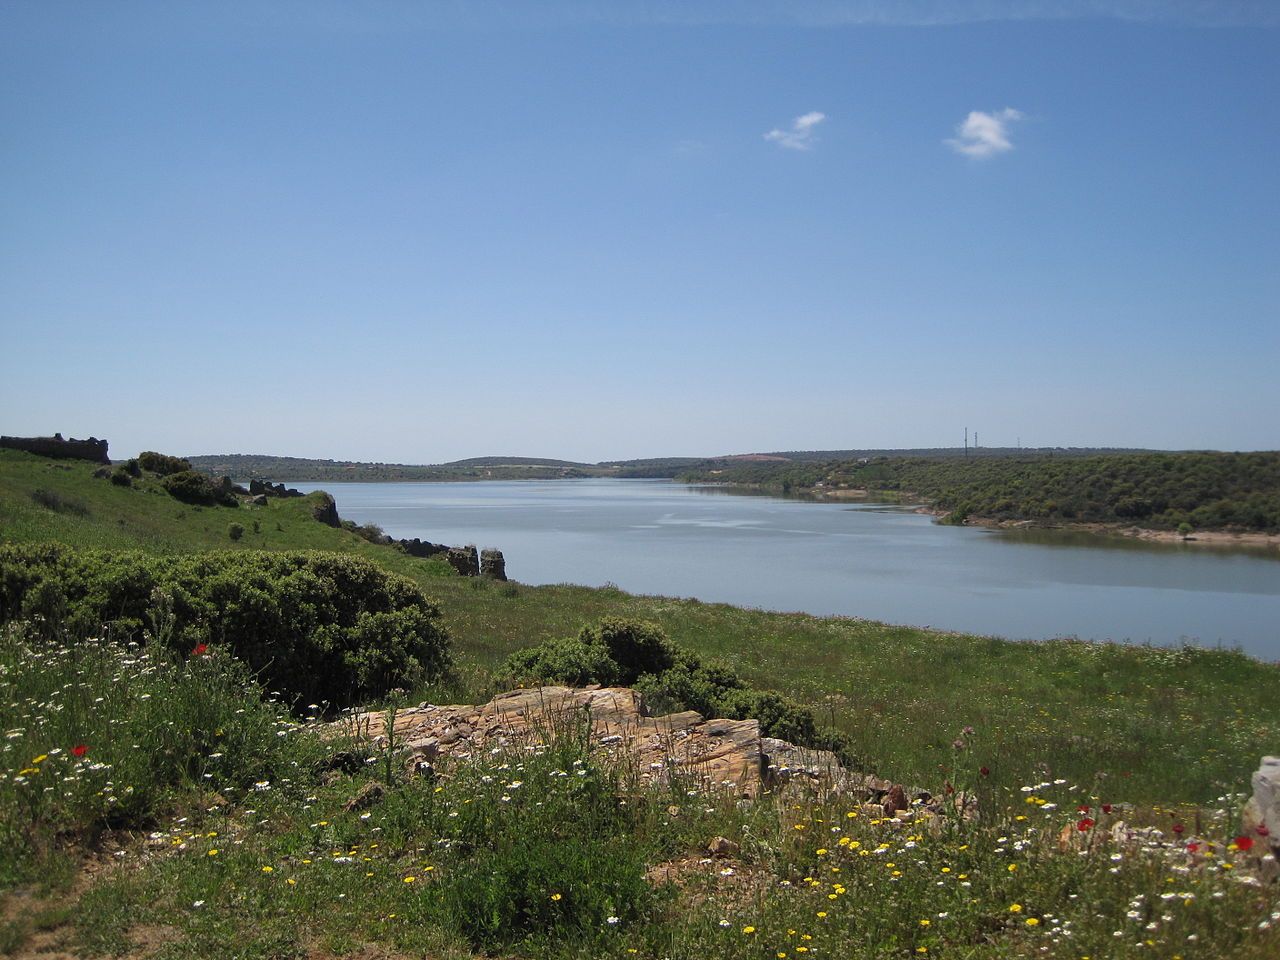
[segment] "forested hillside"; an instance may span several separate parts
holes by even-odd
[[[680,479],[757,485],[788,491],[864,490],[874,493],[917,497],[948,513],[952,523],[975,517],[1003,520],[1027,520],[1134,524],[1155,529],[1176,529],[1184,522],[1197,529],[1273,532],[1280,530],[1280,452],[1231,453],[1192,452],[1124,454],[1072,457],[872,458],[821,463],[763,462],[723,463],[709,469],[686,471]]]

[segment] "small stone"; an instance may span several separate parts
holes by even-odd
[[[902,786],[898,784],[894,784],[890,788],[882,800],[882,805],[886,815],[891,816],[898,811],[907,809],[908,807],[905,791]]]
[[[723,859],[736,856],[740,851],[740,845],[731,840],[722,836],[717,836],[708,843],[707,848],[708,852],[715,858]]]
[[[381,783],[374,781],[365,784],[357,794],[344,805],[344,811],[349,812],[355,812],[367,809],[381,802],[385,797],[385,788]]]

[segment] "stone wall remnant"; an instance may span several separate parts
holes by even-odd
[[[446,545],[424,541],[416,537],[411,539],[402,539],[395,541],[409,556],[424,558],[448,552],[451,548]]]
[[[496,549],[489,548],[482,551],[480,557],[480,572],[482,576],[499,581],[506,581],[505,562],[502,552]]]
[[[318,502],[311,508],[314,519],[331,527],[339,528],[342,524],[336,508],[336,502],[332,496],[327,493],[321,491],[317,492]]]
[[[252,495],[263,495],[271,497],[299,497],[304,495],[295,488],[286,488],[284,484],[257,479],[251,479],[248,492]]]
[[[105,464],[111,464],[108,454],[108,441],[91,437],[86,440],[64,439],[59,432],[52,437],[37,437],[31,438],[0,436],[0,448],[16,449],[56,459],[80,459]]]
[[[469,545],[462,547],[453,547],[449,549],[446,559],[459,575],[472,577],[479,576],[480,572],[478,549],[475,545]]]

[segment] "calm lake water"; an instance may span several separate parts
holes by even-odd
[[[1172,644],[1187,640],[1206,645],[1239,646],[1258,658],[1280,660],[1280,561],[1268,555],[1040,531],[1005,531],[937,525],[927,516],[885,505],[811,502],[732,494],[717,488],[659,481],[591,479],[522,482],[295,484],[300,490],[326,489],[334,494],[342,518],[378,524],[394,537],[498,547],[505,555],[509,577],[527,583],[615,584],[629,592],[689,597],[776,610],[845,615],[1014,638],[1039,639],[1063,636]]]

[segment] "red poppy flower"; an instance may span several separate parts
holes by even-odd
[[[1194,853],[1199,850],[1200,844],[1195,842],[1189,842],[1186,848],[1190,853]]]
[[[1082,804],[1078,806],[1077,810],[1081,813],[1088,813],[1091,809],[1089,805]]]
[[[1185,829],[1184,825],[1180,823],[1177,823],[1172,826],[1172,830],[1175,834],[1179,834],[1183,833]]]
[[[985,777],[990,776],[990,771],[988,767],[982,766],[979,771],[980,776]]]
[[[82,743],[71,748],[71,754],[77,758],[82,757],[88,752],[88,747]]]
[[[1101,805],[1102,812],[1109,814],[1112,812],[1112,805],[1108,803]]]
[[[1085,832],[1095,826],[1095,821],[1091,818],[1086,817],[1077,822],[1077,829],[1081,832]]]
[[[1270,831],[1265,824],[1260,824],[1255,828],[1255,832],[1259,835],[1264,837],[1269,836]]]
[[[1254,844],[1254,842],[1252,838],[1243,835],[1235,838],[1234,842],[1238,849],[1244,851],[1250,850]]]
[[[192,650],[192,655],[198,656],[205,654],[208,648],[206,643],[201,642],[201,643],[196,644]]]

